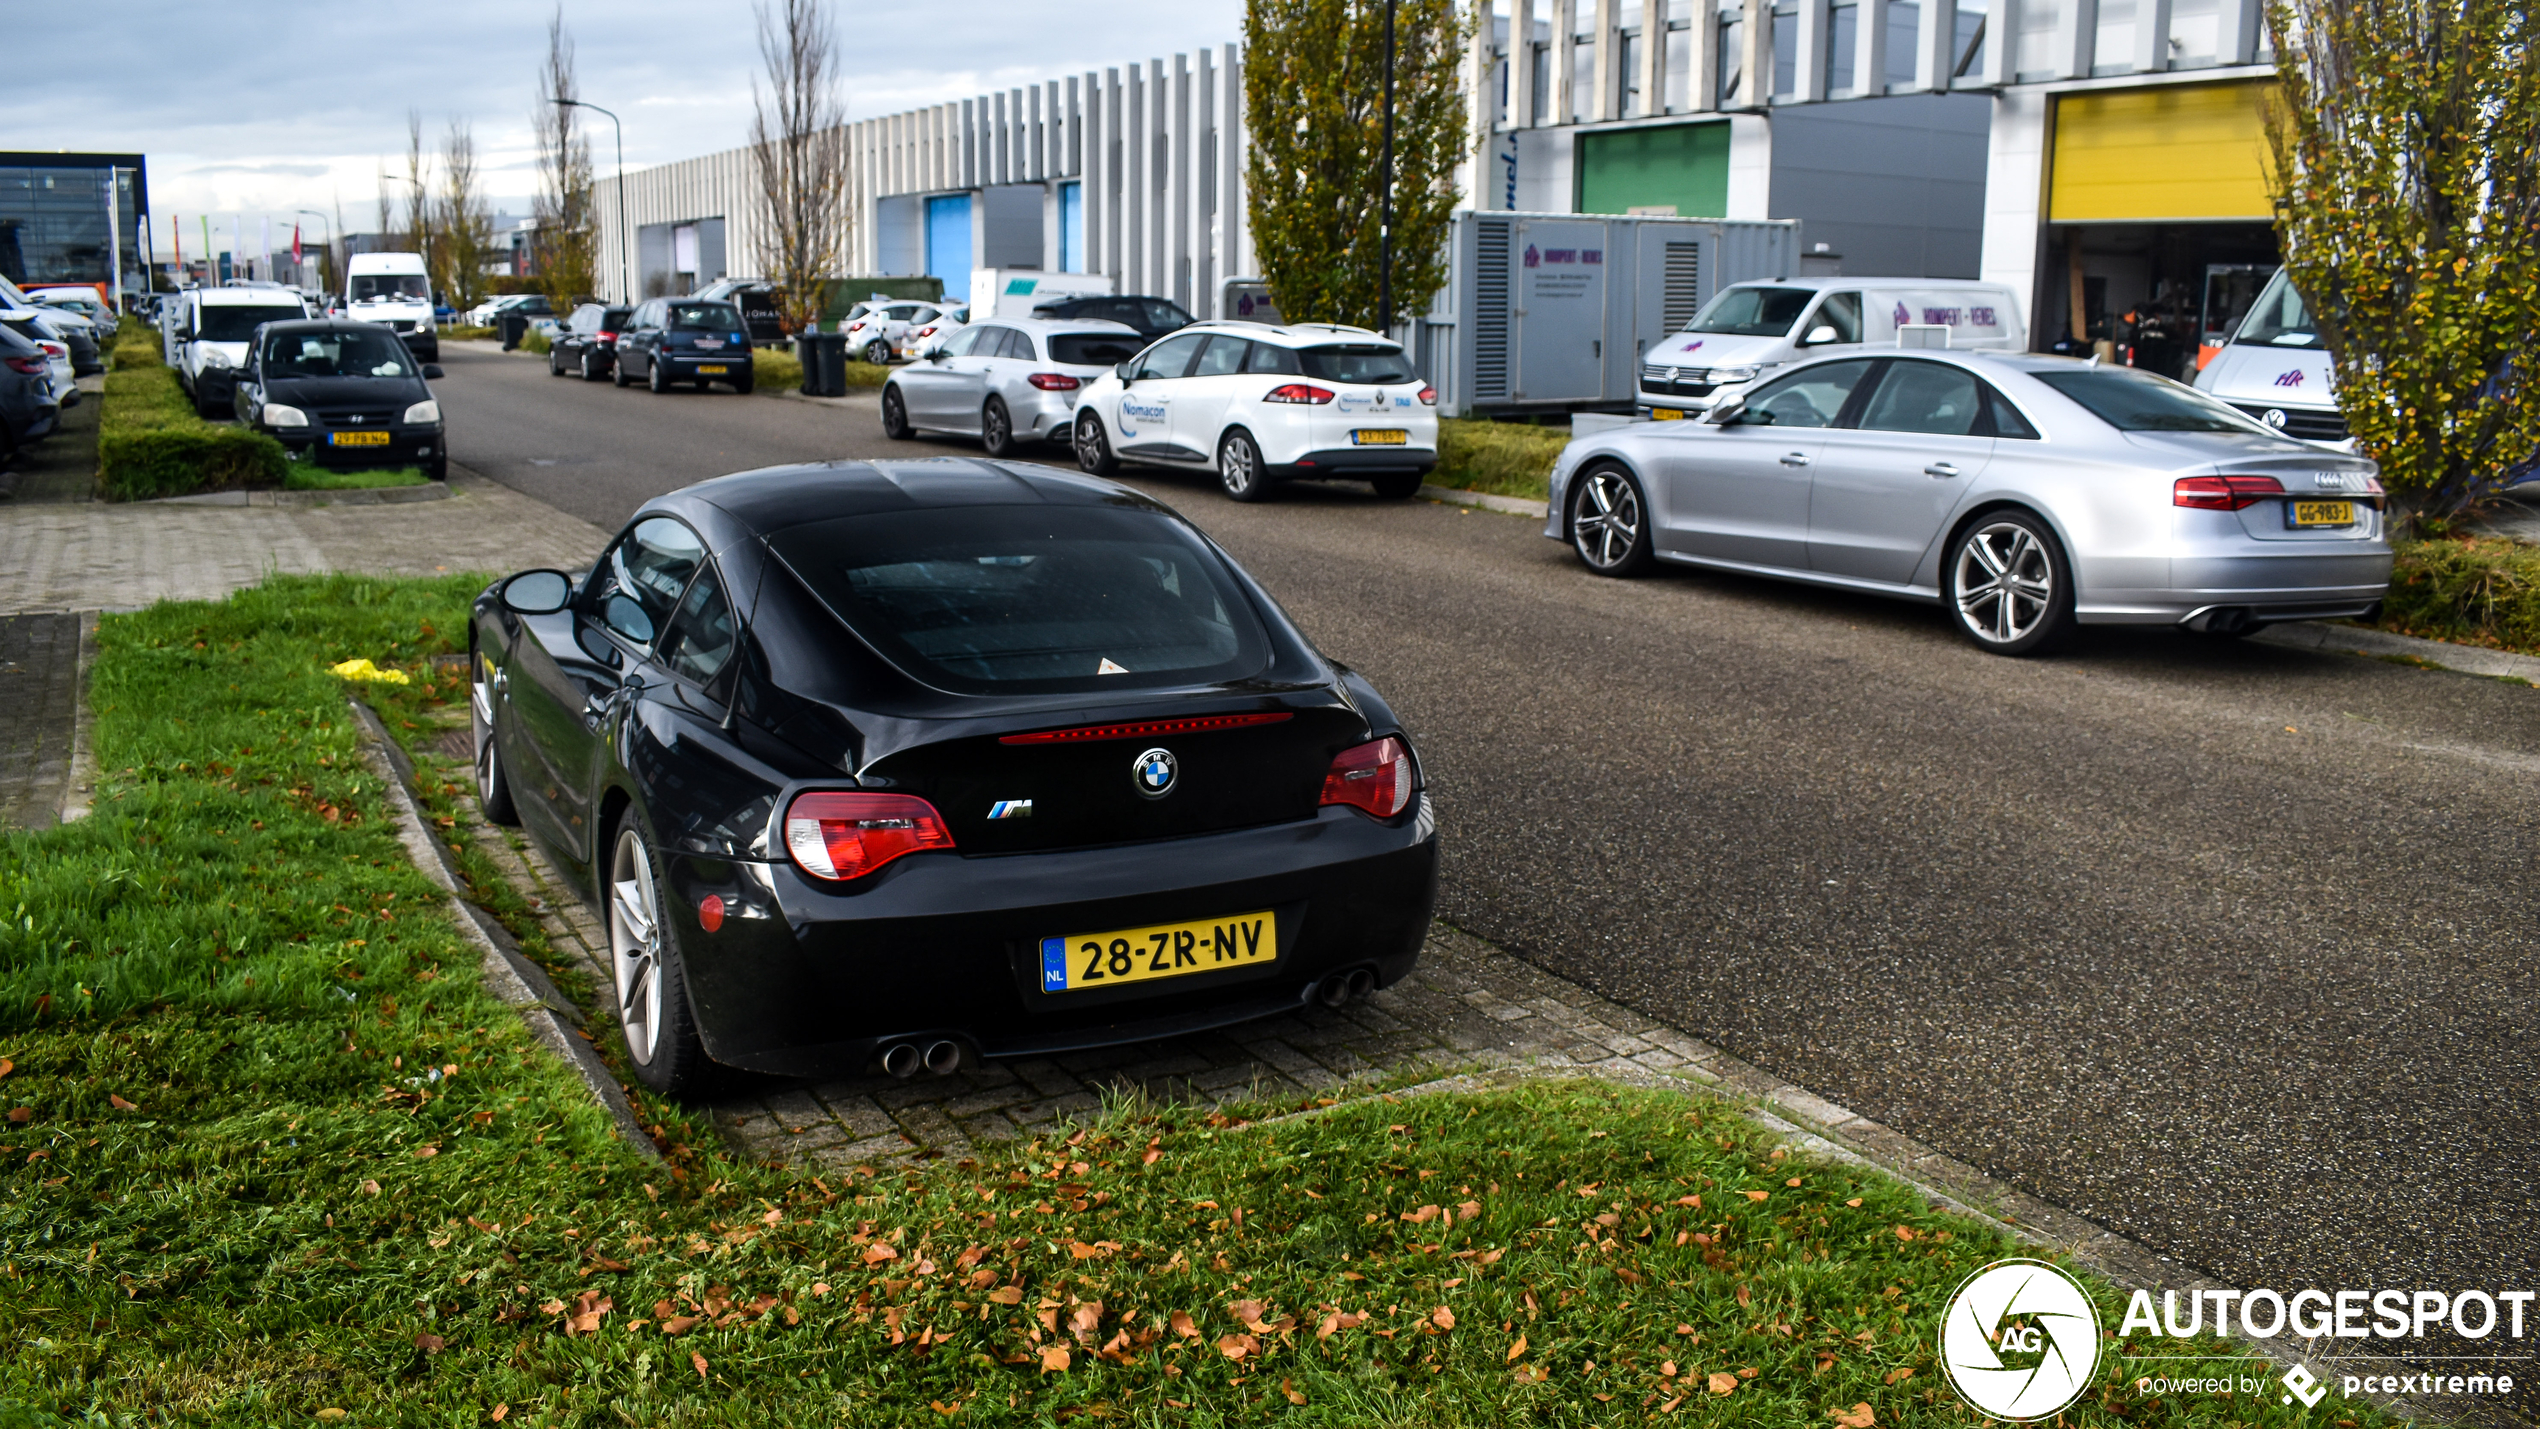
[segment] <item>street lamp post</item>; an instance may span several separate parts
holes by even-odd
[[[325,215],[316,211],[306,210],[295,210],[295,216],[305,216],[318,219],[322,225],[328,225],[329,236],[326,240],[325,253],[331,257],[333,250],[333,240],[331,227]],[[321,286],[323,287],[327,280],[325,275],[328,264],[322,261],[321,266]]]
[[[1380,250],[1379,331],[1390,335],[1393,325],[1393,311],[1391,299],[1391,224],[1394,188],[1394,88],[1396,53],[1396,0],[1386,0],[1382,124]]]
[[[626,302],[635,302],[635,276],[627,267],[627,127],[616,120],[617,116],[585,99],[556,99],[556,104],[572,104],[573,109],[590,109],[598,114],[610,114],[610,129],[617,131],[617,284]]]

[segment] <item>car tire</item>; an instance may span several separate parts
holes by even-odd
[[[687,996],[678,939],[662,895],[667,879],[632,806],[622,813],[600,872],[609,946],[609,968],[618,1021],[635,1075],[654,1091],[673,1098],[697,1086],[708,1066]]]
[[[889,344],[885,339],[875,338],[866,345],[863,351],[863,360],[873,366],[884,366],[888,364],[891,353]]]
[[[1418,472],[1387,473],[1370,478],[1370,484],[1378,498],[1390,500],[1402,500],[1416,495],[1425,483],[1425,474]]]
[[[518,825],[519,819],[507,772],[499,754],[495,685],[487,658],[471,647],[472,690],[471,707],[474,767],[481,812],[490,824],[506,826]]]
[[[550,375],[554,377],[561,377],[565,375],[560,352],[551,346],[549,354]]]
[[[1572,482],[1568,496],[1568,521],[1573,549],[1592,572],[1609,577],[1629,577],[1647,570],[1653,562],[1650,510],[1640,484],[1629,470],[1607,463],[1580,473]]]
[[[880,402],[883,431],[888,439],[899,441],[909,440],[913,435],[913,430],[908,421],[902,396],[896,386],[885,386]]]
[[[1111,448],[1099,418],[1089,410],[1081,410],[1073,424],[1072,445],[1079,467],[1090,475],[1107,476],[1115,474],[1120,468],[1119,460]]]
[[[448,478],[448,469],[446,453],[435,457],[424,470],[429,480],[439,482],[446,482]]]
[[[1010,412],[1000,397],[990,396],[983,405],[981,416],[981,430],[983,446],[989,456],[1002,458],[1014,455],[1020,447],[1014,434]]]
[[[2073,621],[2074,596],[2069,562],[2043,520],[2023,510],[2008,509],[1985,513],[1953,539],[1942,567],[1944,603],[1963,633],[1982,650],[2007,656],[2028,656],[2049,651],[2068,637]]]
[[[659,360],[648,361],[646,377],[649,390],[656,395],[666,394],[672,389]]]
[[[630,382],[623,354],[620,354],[611,369],[611,378],[614,385],[620,388],[629,386]]]
[[[579,376],[586,382],[597,380],[599,375],[594,366],[593,353],[587,349],[581,354],[579,361]]]
[[[1220,488],[1230,499],[1244,503],[1258,503],[1268,498],[1272,484],[1257,444],[1247,431],[1238,428],[1229,431],[1221,440],[1217,463]]]

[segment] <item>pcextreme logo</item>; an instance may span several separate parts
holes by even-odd
[[[1937,1350],[1951,1386],[1980,1413],[2014,1423],[2049,1419],[2066,1408],[2088,1387],[2098,1366],[2101,1336],[2096,1309],[2079,1283],[2053,1265],[2031,1259],[2010,1259],[1984,1266],[1960,1285],[1944,1308]]]

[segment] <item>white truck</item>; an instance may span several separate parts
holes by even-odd
[[[386,252],[354,254],[347,265],[346,316],[354,320],[382,324],[400,335],[420,363],[438,362],[438,343],[431,286],[422,254]]]
[[[1805,277],[1744,282],[1721,288],[1683,330],[1652,345],[1642,358],[1636,414],[1659,421],[1701,415],[1724,395],[1798,358],[1895,348],[1900,328],[1946,329],[1946,347],[2018,352],[2026,348],[2026,332],[2017,300],[2008,288],[1971,279]]]
[[[2296,439],[2329,444],[2352,450],[2347,424],[2335,401],[2332,360],[2298,291],[2291,286],[2285,270],[2276,271],[2232,336],[2197,374],[2193,385]]]

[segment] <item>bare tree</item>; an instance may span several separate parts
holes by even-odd
[[[492,221],[479,181],[471,128],[465,120],[454,118],[450,123],[442,148],[441,191],[435,207],[439,242],[435,251],[434,286],[452,305],[463,309],[474,306],[483,291],[486,261],[492,238]]]
[[[406,247],[427,256],[427,267],[432,246],[432,212],[430,188],[429,159],[424,143],[422,119],[419,110],[409,109],[409,146],[406,154],[404,239]]]
[[[578,99],[572,40],[562,25],[560,4],[548,26],[548,52],[540,77],[537,108],[533,118],[540,156],[540,189],[532,204],[535,227],[533,264],[541,289],[561,312],[576,300],[594,291],[594,261],[597,241],[590,145],[580,127],[577,108],[570,102]]]
[[[847,203],[847,155],[844,105],[838,94],[834,33],[819,0],[762,0],[756,10],[766,88],[754,80],[751,140],[762,190],[758,234],[762,271],[777,289],[777,302],[788,331],[806,331],[819,320],[825,306],[828,282],[841,266],[852,224]]]

